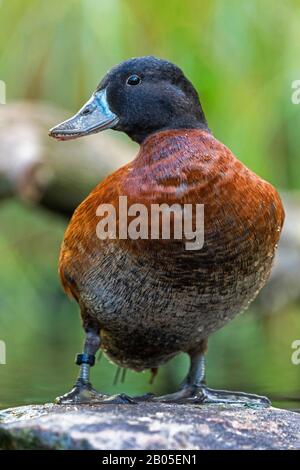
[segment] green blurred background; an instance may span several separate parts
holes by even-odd
[[[292,81],[300,78],[300,5],[298,1],[249,0],[154,0],[150,1],[130,0],[1,0],[0,5],[0,79],[6,82],[8,103],[18,99],[46,101],[75,112],[87,98],[105,72],[113,65],[132,56],[152,54],[173,61],[181,67],[197,88],[211,129],[249,167],[281,189],[300,189],[300,154],[299,150],[300,106],[291,104]],[[78,372],[72,358],[80,350],[83,336],[77,305],[69,301],[62,292],[57,275],[57,258],[67,220],[35,207],[27,207],[12,198],[0,204],[0,338],[7,343],[7,365],[0,365],[0,407],[49,401],[70,389]],[[211,338],[208,356],[208,379],[210,386],[237,389],[267,394],[275,398],[278,406],[300,408],[300,404],[283,398],[293,396],[300,399],[300,367],[291,364],[291,342],[300,337],[300,306],[296,304],[284,309],[277,315],[257,315],[254,307]],[[180,356],[160,370],[154,385],[149,385],[149,374],[128,373],[124,384],[112,385],[116,367],[103,358],[92,372],[93,385],[106,392],[142,393],[148,391],[159,393],[168,392],[175,388],[186,372],[188,358]]]

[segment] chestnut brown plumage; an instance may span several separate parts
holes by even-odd
[[[237,392],[215,391],[205,386],[203,359],[208,336],[224,325],[247,307],[265,283],[269,275],[284,219],[283,207],[275,189],[243,165],[224,145],[214,138],[209,130],[195,90],[177,67],[165,61],[149,57],[132,59],[113,69],[100,84],[91,102],[72,119],[54,128],[50,134],[61,139],[72,138],[109,127],[124,131],[142,145],[135,159],[108,177],[96,187],[76,210],[67,229],[62,247],[59,264],[60,274],[65,291],[76,299],[80,306],[83,323],[87,336],[80,376],[73,390],[59,399],[60,402],[111,401],[133,401],[127,396],[108,397],[95,391],[90,385],[88,373],[90,359],[100,347],[118,366],[139,370],[156,368],[180,352],[187,352],[191,358],[191,367],[188,375],[179,392],[163,397],[148,397],[144,399],[197,403],[205,401],[239,401],[267,405],[268,399]],[[118,215],[119,196],[127,196],[129,205],[139,203],[150,209],[151,204],[204,204],[205,226],[203,247],[199,250],[186,250],[184,240],[99,239],[95,234],[99,220],[97,209],[100,204],[113,204]],[[101,100],[101,116],[95,116],[100,122],[84,127],[85,117],[93,114],[95,97]],[[155,102],[151,109],[142,110],[150,98]]]

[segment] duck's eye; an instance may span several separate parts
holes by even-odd
[[[131,86],[137,85],[141,82],[141,78],[137,75],[133,75],[129,76],[126,83]]]

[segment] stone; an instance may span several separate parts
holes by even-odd
[[[149,403],[114,405],[116,404],[70,406],[49,404],[24,406],[0,411],[0,449],[73,449],[83,450],[87,449],[108,450],[162,450],[241,449],[300,449],[300,414],[294,412],[273,408],[256,409],[232,405],[187,405],[155,404]]]

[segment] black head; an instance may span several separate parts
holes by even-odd
[[[207,123],[196,91],[192,84],[184,75],[180,68],[170,62],[150,56],[128,60],[112,68],[101,81],[91,99],[74,117],[51,130],[49,134],[56,138],[65,139],[74,138],[109,128],[125,132],[136,142],[141,143],[148,135],[161,130],[187,128],[207,128]]]

